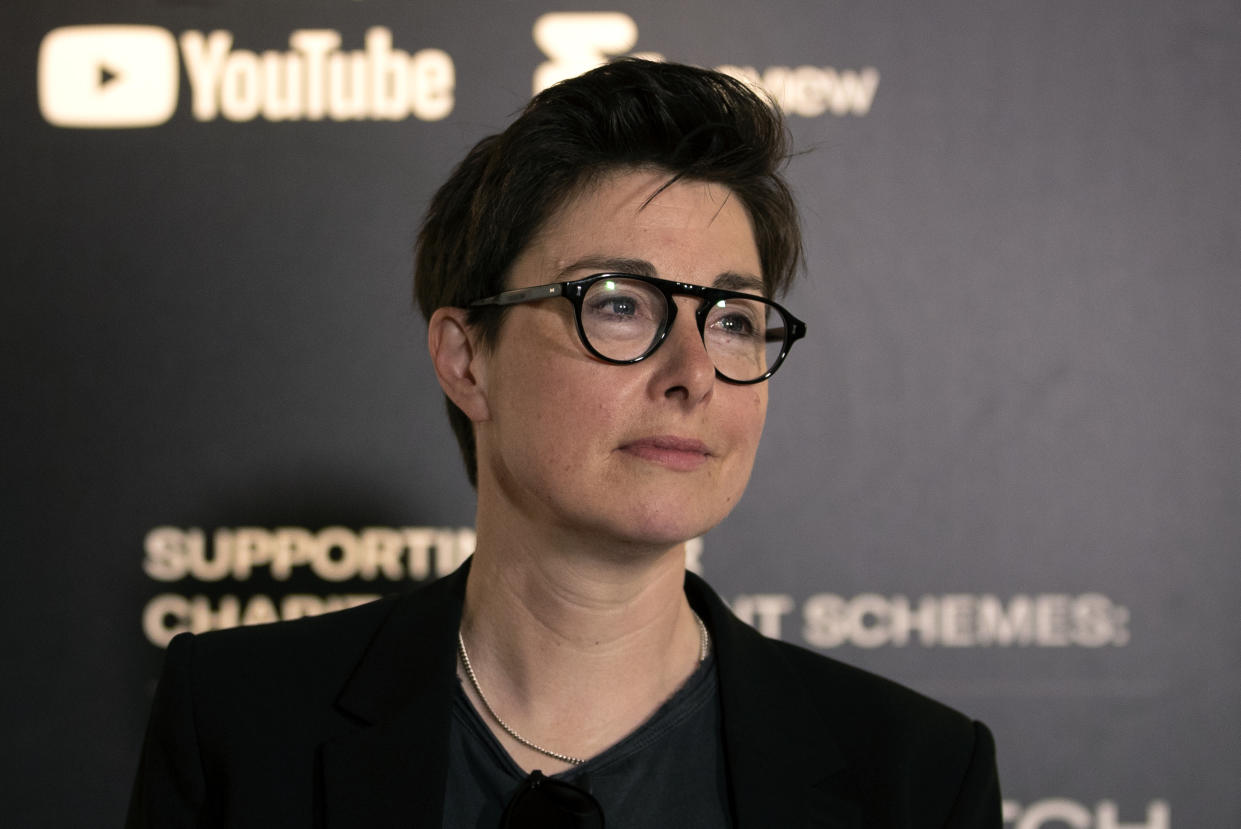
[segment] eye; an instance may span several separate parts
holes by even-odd
[[[639,302],[631,297],[620,295],[609,295],[600,297],[591,304],[591,313],[624,317],[631,317],[639,313]]]
[[[763,339],[766,331],[764,308],[764,304],[743,300],[721,300],[713,306],[707,320],[707,325],[711,331],[730,338],[751,339]]]
[[[624,324],[641,322],[645,325],[658,325],[664,313],[665,303],[661,294],[651,286],[634,280],[619,278],[601,280],[590,287],[584,299],[583,314],[595,324]]]
[[[753,325],[751,321],[743,315],[736,314],[725,316],[720,316],[714,323],[715,327],[732,334],[739,336],[751,336],[753,333]]]

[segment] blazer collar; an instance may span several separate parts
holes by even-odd
[[[325,742],[322,748],[324,826],[329,827],[441,827],[451,706],[457,681],[455,639],[459,628],[469,561],[451,575],[396,599],[393,610],[375,636],[337,701],[337,707],[368,727]]]
[[[692,573],[686,573],[686,592],[692,606],[706,621],[713,637],[719,673],[725,750],[734,816],[738,827],[783,826],[854,827],[861,824],[856,805],[832,792],[832,784],[847,765],[821,712],[822,701],[813,699],[805,680],[788,659],[785,652],[735,616],[705,582]]]
[[[470,561],[453,574],[398,599],[338,699],[337,706],[365,726],[355,732],[327,741],[322,748],[324,826],[419,827],[440,829],[451,706],[457,681],[455,639],[459,627]],[[736,826],[791,826],[851,827],[859,825],[855,807],[831,794],[831,778],[846,766],[802,677],[781,651],[736,617],[702,579],[687,572],[685,592],[711,631],[719,671],[725,752]]]

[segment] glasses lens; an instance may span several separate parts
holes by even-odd
[[[610,277],[601,279],[590,286],[583,297],[581,311],[582,328],[591,347],[606,358],[621,361],[634,360],[643,355],[659,336],[667,317],[667,302],[662,292],[652,285],[637,280]]]
[[[501,818],[500,829],[604,829],[604,822],[602,810],[598,802],[588,791],[566,782],[546,777],[536,770],[519,788]]]
[[[785,339],[785,323],[783,317],[774,306],[758,298],[731,298],[718,301],[709,309],[704,327],[704,342],[717,370],[728,379],[744,382],[760,379],[777,364]]]

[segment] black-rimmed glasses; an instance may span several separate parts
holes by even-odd
[[[605,829],[602,808],[596,799],[586,790],[567,782],[545,776],[537,769],[524,780],[512,797],[501,818],[500,829]]]
[[[806,325],[777,303],[758,295],[632,274],[600,273],[582,279],[511,290],[473,302],[470,307],[511,305],[560,296],[572,302],[575,312],[577,331],[584,347],[597,358],[613,364],[632,364],[646,359],[663,343],[676,318],[677,305],[673,298],[679,295],[697,297],[700,301],[695,313],[698,329],[719,378],[735,384],[758,383],[771,377],[782,363],[795,341],[805,336]]]

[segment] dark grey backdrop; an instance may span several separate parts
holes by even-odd
[[[709,66],[792,67],[795,84],[784,95],[801,155],[789,168],[805,209],[810,276],[789,298],[811,333],[773,384],[768,431],[747,500],[701,544],[700,569],[738,611],[769,631],[897,678],[989,722],[998,736],[1007,819],[1014,827],[1241,826],[1241,639],[1236,622],[1241,516],[1241,281],[1237,277],[1241,231],[1241,13],[1230,2],[690,2],[573,3],[574,11],[623,13],[553,42],[558,51],[637,31],[631,50]],[[159,527],[212,534],[223,528],[468,528],[473,505],[423,352],[424,329],[407,300],[413,231],[430,193],[471,143],[502,126],[527,98],[543,53],[531,33],[536,19],[564,8],[530,1],[452,4],[382,0],[109,2],[8,3],[0,10],[4,297],[3,549],[4,813],[23,826],[109,825],[120,821],[161,652],[143,627],[155,598],[218,609],[228,595],[255,615],[292,593],[320,596],[388,592],[402,585],[385,578],[324,581],[302,566],[285,582],[260,565],[249,577],[152,579],[145,545]],[[293,30],[336,30],[345,50],[362,50],[368,29],[386,26],[397,50],[442,49],[455,70],[450,111],[440,120],[195,120],[183,55],[176,111],[159,126],[94,130],[48,124],[37,93],[40,46],[55,28],[86,24],[143,24],[171,32],[228,30],[236,50],[287,52]],[[156,91],[134,92],[136,58],[108,38],[72,42],[45,105],[80,112],[151,108]],[[153,614],[169,630],[177,615]]]

